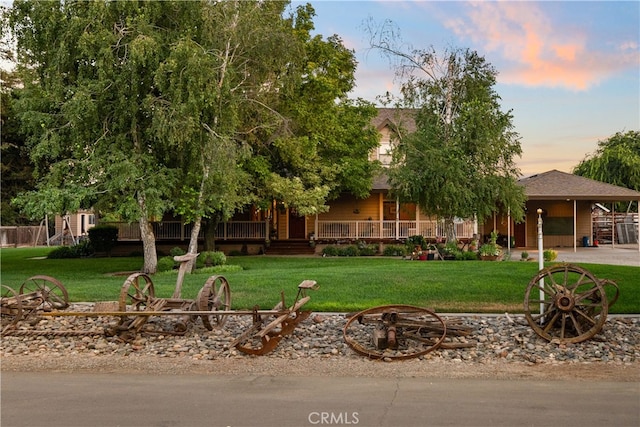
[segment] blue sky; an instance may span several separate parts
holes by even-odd
[[[598,140],[603,140],[620,131],[640,130],[640,1],[546,1],[536,2],[514,1],[380,1],[370,0],[350,1],[310,0],[317,14],[314,20],[317,33],[327,37],[333,34],[339,35],[347,47],[354,50],[359,64],[356,74],[356,88],[351,95],[375,102],[376,96],[388,91],[397,92],[392,67],[378,52],[369,50],[364,23],[370,18],[379,23],[388,18],[399,27],[403,41],[418,49],[433,46],[439,51],[447,47],[469,48],[477,51],[499,71],[498,82],[495,88],[502,99],[502,110],[512,110],[516,132],[520,133],[523,155],[516,161],[524,176],[556,169],[568,172],[596,148]],[[306,2],[292,1],[293,6]]]

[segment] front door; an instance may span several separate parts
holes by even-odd
[[[518,223],[514,224],[514,232],[515,246],[518,247],[525,247],[527,246],[526,237],[526,222],[520,222],[522,223]]]
[[[306,239],[305,230],[305,216],[299,216],[295,210],[290,209],[288,218],[289,228],[289,239]]]

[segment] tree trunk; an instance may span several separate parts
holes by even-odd
[[[216,251],[215,242],[215,232],[217,228],[218,221],[210,217],[204,224],[204,247],[205,251]]]
[[[142,215],[140,219],[140,228],[143,245],[144,264],[143,268],[143,272],[147,274],[154,274],[157,270],[157,256],[155,242],[155,238],[152,226],[146,215]]]
[[[449,242],[456,242],[457,238],[455,228],[454,219],[451,217],[447,217],[444,221],[444,226],[446,241]]]
[[[189,245],[188,248],[188,253],[194,254],[198,253],[198,236],[200,232],[202,220],[202,217],[198,216],[193,223],[193,227],[191,232]],[[187,267],[186,271],[194,271],[196,263],[194,258],[194,260],[190,261]]]

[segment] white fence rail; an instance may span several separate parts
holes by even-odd
[[[220,223],[217,228],[215,235],[215,239],[226,240],[257,239],[266,239],[266,233],[267,227],[265,222],[243,221],[233,221],[235,222]],[[189,240],[192,228],[192,224],[184,224],[178,221],[153,222],[152,224],[156,240]],[[100,225],[109,225],[118,228],[118,240],[130,240],[137,241],[141,240],[140,228],[138,223],[114,222],[104,222]],[[201,230],[198,237],[203,237],[203,230]]]
[[[373,239],[377,238],[388,239],[405,239],[411,236],[417,235],[421,235],[427,238],[436,238],[446,236],[445,232],[444,221],[429,220],[427,221],[318,221],[316,235],[317,239]],[[474,233],[474,223],[471,221],[462,221],[454,223],[457,238],[472,238]]]
[[[318,221],[315,235],[316,239],[338,240],[345,239],[405,239],[411,236],[418,235],[433,239],[445,236],[444,221],[427,220],[429,221]],[[225,240],[260,239],[266,239],[268,226],[265,222],[243,221],[234,221],[219,224],[215,235],[216,239]],[[166,221],[157,223],[153,223],[154,233],[157,240],[189,240],[192,226],[188,224],[183,224],[178,221]],[[140,231],[138,223],[108,222],[101,225],[110,225],[118,227],[118,240],[140,240]],[[454,223],[457,238],[473,238],[474,226],[472,221],[462,221]],[[199,237],[203,237],[202,230]]]

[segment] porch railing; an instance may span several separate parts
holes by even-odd
[[[388,239],[405,239],[414,235],[421,235],[428,239],[430,238],[435,239],[446,235],[444,221],[440,220],[414,221],[398,221],[389,220],[385,221],[317,221],[316,239],[373,239],[377,238]],[[474,234],[474,225],[473,221],[460,221],[454,223],[457,238],[472,238]]]
[[[235,221],[219,224],[215,233],[215,238],[221,240],[262,239],[266,239],[266,231],[267,227],[265,222],[243,221]],[[164,221],[152,223],[154,233],[156,240],[189,240],[193,225],[191,224],[184,224],[179,221]],[[141,240],[140,228],[137,222],[132,223],[122,222],[102,222],[101,225],[110,225],[118,228],[118,239],[123,241],[128,240],[137,241]],[[199,237],[204,237],[203,230],[200,230]]]
[[[444,221],[428,220],[426,221],[318,221],[315,233],[316,239],[330,240],[387,239],[405,239],[414,235],[421,235],[428,239],[435,239],[446,235]],[[267,239],[267,226],[266,222],[244,221],[234,221],[219,224],[214,237],[220,240]],[[178,221],[165,221],[152,223],[156,240],[189,240],[192,226]],[[100,224],[118,227],[118,239],[140,241],[139,223],[111,222]],[[472,238],[474,233],[474,225],[472,221],[460,221],[454,223],[457,238]],[[203,237],[202,229],[199,237]]]

